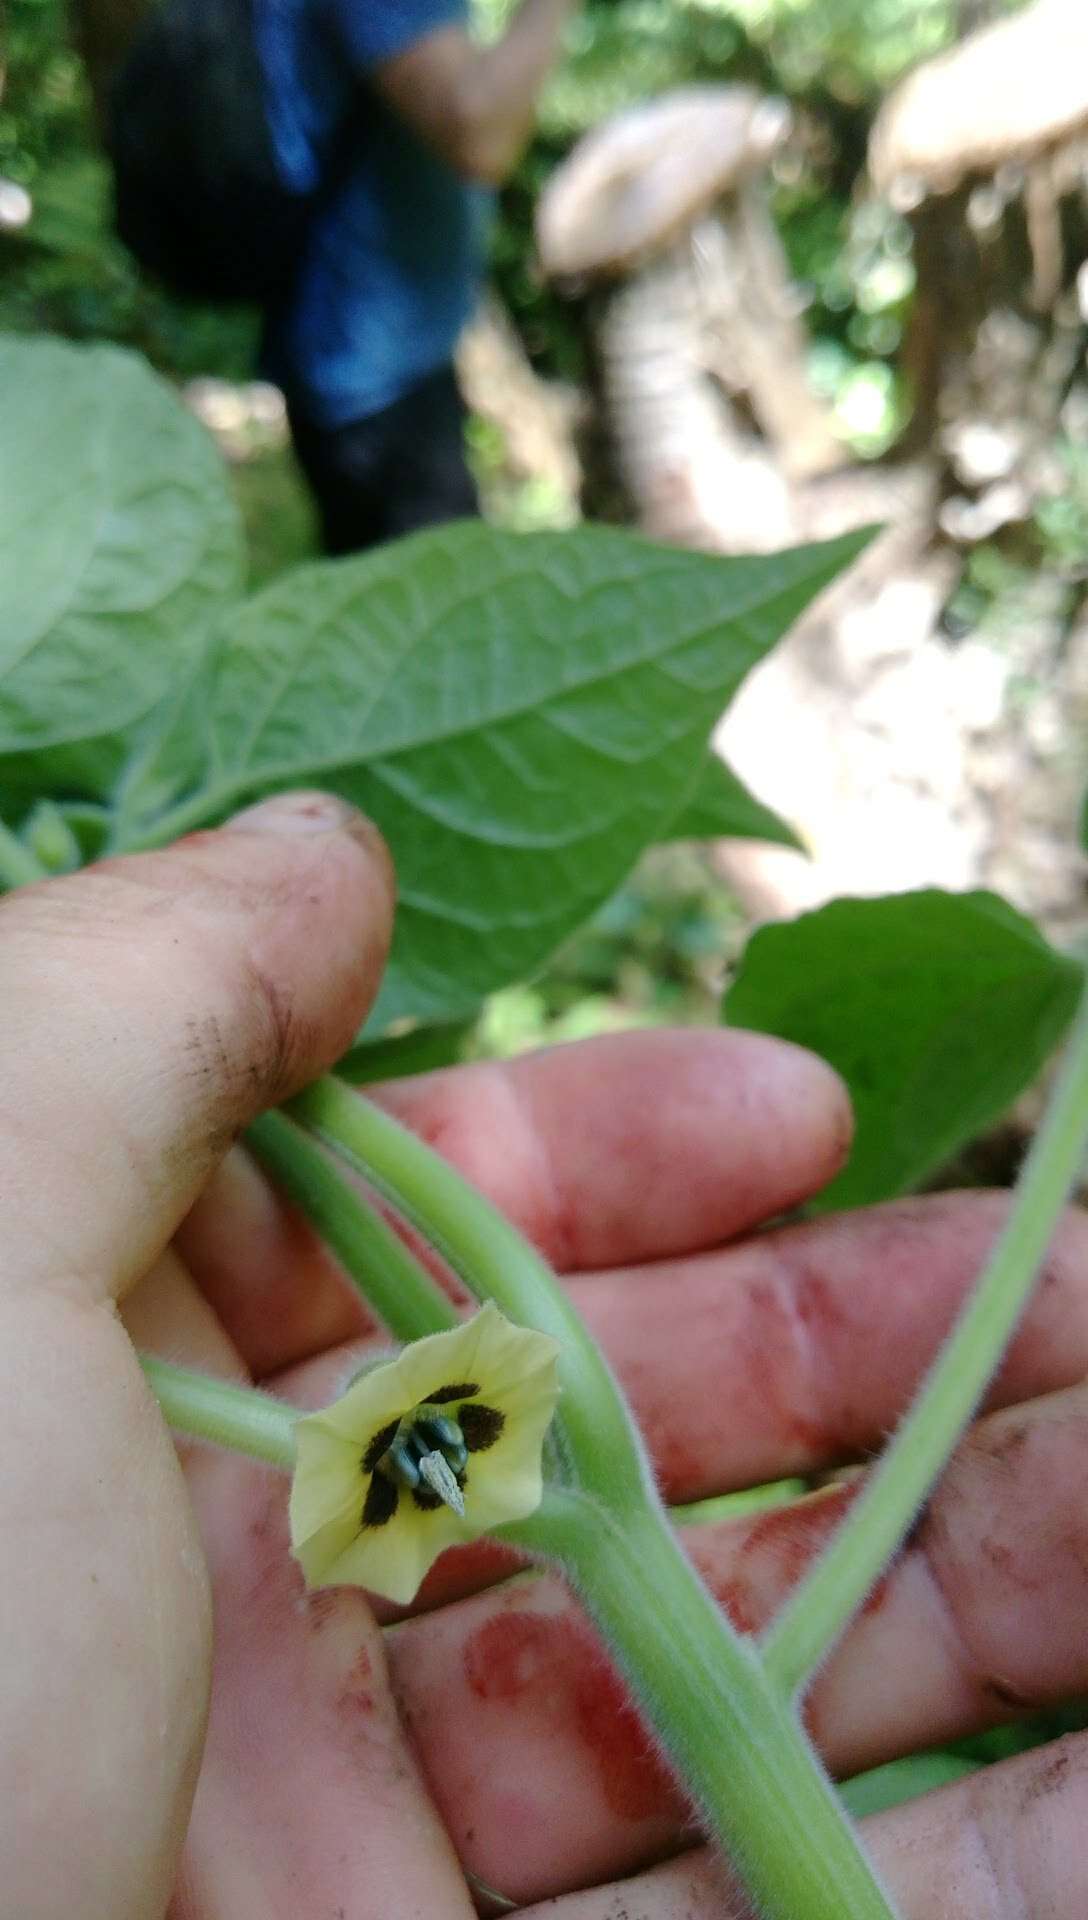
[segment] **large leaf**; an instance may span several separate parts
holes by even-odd
[[[997,897],[984,891],[959,895],[928,890],[874,899],[842,899],[790,923],[765,927],[752,937],[724,1005],[728,1023],[779,1035],[823,1055],[845,1079],[853,1101],[857,1132],[848,1166],[816,1202],[821,1209],[860,1205],[910,1191],[980,1130],[997,1120],[1045,1062],[1072,1016],[1082,976],[1079,966],[1050,947],[1034,926]]]
[[[657,547],[613,529],[585,528],[562,534],[515,535],[472,523],[426,532],[360,559],[304,567],[261,593],[229,624],[217,666],[128,791],[118,840],[129,845],[217,819],[257,792],[311,781],[340,792],[372,814],[391,842],[398,870],[399,906],[394,954],[375,1022],[411,1014],[431,1021],[458,1017],[496,988],[525,977],[615,889],[643,847],[660,837],[695,781],[710,730],[740,681],[811,599],[862,547],[864,534],[776,556],[731,561]],[[176,774],[196,757],[204,766],[198,790],[185,797]],[[164,818],[140,820],[142,808],[161,809],[173,780],[176,803]]]
[[[670,823],[667,838],[674,839],[743,838],[779,844],[803,852],[804,844],[791,826],[755,796],[715,751],[711,749],[705,757],[694,787],[676,820]]]
[[[105,795],[142,720],[191,669],[206,639],[209,617],[240,592],[243,564],[241,533],[222,461],[208,435],[139,358],[107,346],[79,347],[51,339],[0,338],[0,578],[4,612],[0,627],[0,789],[12,799],[65,787],[91,799]]]

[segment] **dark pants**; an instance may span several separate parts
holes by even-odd
[[[429,525],[479,513],[475,486],[466,463],[464,447],[465,407],[451,366],[444,366],[378,414],[332,429],[319,428],[288,405],[295,452],[315,497],[320,514],[324,549],[332,556],[356,551]]]

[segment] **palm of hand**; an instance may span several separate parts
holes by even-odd
[[[718,1920],[731,1903],[707,1854],[674,1855],[694,1831],[578,1608],[548,1574],[504,1581],[510,1562],[485,1544],[443,1560],[409,1620],[381,1629],[357,1591],[306,1596],[286,1549],[284,1480],[237,1458],[184,1449],[199,1539],[170,1444],[113,1307],[120,1298],[132,1337],[173,1360],[270,1381],[300,1404],[321,1402],[340,1386],[361,1318],[326,1258],[240,1155],[213,1171],[240,1126],[311,1079],[344,1051],[374,991],[389,929],[389,881],[368,828],[326,797],[302,794],[226,831],[18,893],[0,904],[0,1070],[5,1256],[0,1275],[0,1399],[8,1422],[0,1511],[11,1544],[0,1589],[0,1842],[6,1903],[25,1920],[151,1920],[170,1900],[172,1920],[407,1920],[471,1915],[465,1868],[524,1904],[557,1895],[552,1920]],[[978,1268],[1002,1204],[986,1196],[944,1198],[738,1239],[817,1188],[835,1170],[848,1132],[840,1089],[819,1062],[750,1035],[691,1032],[597,1042],[519,1063],[398,1084],[383,1096],[549,1252],[630,1391],[667,1497],[677,1501],[866,1457],[901,1409]],[[1085,1522],[1088,1227],[1071,1218],[994,1390],[992,1411],[972,1432],[909,1545],[812,1691],[805,1714],[828,1763],[841,1774],[1084,1690]],[[919,1920],[1031,1910],[1074,1920],[1088,1906],[1088,1872],[1079,1841],[1087,1747],[1079,1735],[871,1824],[870,1838],[906,1913]],[[691,1531],[689,1547],[738,1627],[760,1627],[850,1498],[842,1485],[791,1508]],[[203,1558],[215,1592],[214,1691],[206,1743],[203,1711],[213,1652]],[[163,1250],[182,1220],[181,1260]]]
[[[603,1920],[615,1911],[608,1885],[690,1842],[690,1818],[578,1604],[551,1574],[524,1573],[495,1545],[445,1556],[408,1617],[381,1630],[358,1592],[305,1593],[287,1553],[282,1480],[241,1460],[194,1452],[188,1473],[210,1553],[217,1604],[216,1675],[209,1743],[173,1920],[284,1910],[308,1915],[471,1914],[464,1874],[524,1905],[559,1895],[561,1920]],[[912,1203],[722,1246],[829,1177],[845,1136],[833,1086],[744,1036],[671,1036],[591,1045],[501,1068],[469,1069],[387,1089],[385,1099],[497,1200],[552,1255],[632,1394],[666,1492],[673,1502],[855,1459],[876,1443],[904,1401],[993,1235],[996,1202],[985,1196]],[[1047,1517],[1051,1604],[1032,1632],[1015,1607],[1027,1584],[1039,1592],[1036,1460],[1079,1397],[1066,1394],[1037,1410],[997,1413],[984,1423],[897,1569],[881,1583],[809,1702],[810,1725],[834,1771],[845,1774],[1001,1719],[1010,1706],[1059,1699],[1082,1682],[1074,1622],[1085,1582],[1055,1551],[1053,1511]],[[331,1398],[378,1332],[369,1332],[322,1251],[240,1159],[227,1167],[182,1236],[193,1268],[252,1368],[300,1405]],[[761,1627],[843,1512],[850,1486],[838,1484],[798,1505],[689,1530],[689,1550],[741,1629]],[[1088,1357],[1088,1315],[1071,1350],[1069,1264],[1056,1265],[1063,1312],[1042,1304],[1009,1360],[998,1401],[1069,1383]],[[724,1881],[709,1861],[691,1855],[645,1882],[653,1920],[723,1912]],[[747,1114],[745,1147],[722,1154],[717,1130]],[[1075,1441],[1061,1445],[1061,1481],[1074,1497]],[[222,1332],[200,1363],[223,1364]]]

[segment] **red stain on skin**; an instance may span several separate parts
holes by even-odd
[[[371,1686],[373,1671],[369,1652],[363,1647],[358,1651],[338,1696],[338,1705],[343,1712],[350,1714],[366,1714],[373,1711],[375,1702]]]
[[[839,1485],[799,1503],[770,1508],[753,1521],[740,1548],[740,1564],[772,1598],[781,1597],[793,1587],[837,1527],[857,1491],[854,1485]]]
[[[699,1488],[706,1480],[705,1446],[700,1450],[692,1441],[664,1430],[658,1422],[647,1423],[646,1440],[653,1459],[661,1495],[666,1501],[686,1499],[693,1488]]]
[[[856,1421],[847,1410],[813,1405],[814,1377],[811,1354],[833,1352],[842,1335],[843,1314],[829,1287],[811,1272],[799,1249],[790,1245],[788,1231],[770,1238],[772,1243],[752,1256],[754,1265],[746,1287],[746,1310],[734,1327],[731,1365],[744,1384],[745,1405],[759,1413],[761,1430],[774,1435],[782,1471],[804,1470],[849,1458],[854,1450]]]
[[[587,1636],[579,1636],[582,1661],[574,1685],[575,1716],[579,1734],[596,1762],[603,1797],[610,1810],[618,1817],[635,1823],[683,1807],[669,1775],[654,1751],[639,1716],[628,1699],[619,1676]]]
[[[752,1610],[750,1594],[741,1582],[733,1579],[727,1579],[714,1585],[713,1590],[717,1599],[727,1614],[734,1628],[741,1633],[755,1632],[759,1623]]]
[[[514,1704],[546,1717],[549,1724],[572,1727],[595,1768],[603,1801],[616,1817],[635,1822],[677,1813],[683,1805],[617,1675],[591,1632],[564,1616],[545,1616],[523,1612],[500,1615],[488,1621],[471,1637],[465,1652],[465,1674],[471,1690],[482,1700]]]
[[[756,1520],[742,1545],[740,1559],[757,1578],[763,1593],[761,1626],[828,1543],[864,1484],[856,1479],[847,1484],[839,1484],[796,1505],[771,1509]],[[859,1610],[859,1618],[876,1616],[886,1604],[892,1583],[890,1568],[879,1576]]]
[[[890,1588],[891,1577],[889,1572],[885,1572],[877,1580],[861,1607],[860,1617],[870,1617],[879,1613],[885,1605]]]
[[[520,1697],[549,1673],[557,1657],[562,1657],[564,1649],[558,1644],[555,1621],[529,1613],[501,1614],[485,1623],[469,1640],[465,1654],[465,1673],[470,1688],[480,1699],[509,1701]]]
[[[337,1615],[340,1609],[340,1595],[335,1589],[326,1589],[306,1594],[306,1615],[307,1625],[311,1633],[319,1633],[328,1622]]]
[[[832,1536],[860,1487],[857,1482],[836,1486],[799,1503],[773,1508],[755,1517],[735,1547],[727,1550],[727,1557],[721,1571],[714,1563],[713,1542],[700,1551],[697,1535],[689,1538],[689,1548],[704,1578],[739,1632],[756,1632],[764,1627]],[[887,1599],[888,1581],[886,1574],[876,1583],[862,1611],[871,1614],[877,1612]]]

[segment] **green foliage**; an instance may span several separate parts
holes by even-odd
[[[55,341],[0,341],[0,389],[4,396],[4,430],[0,456],[0,563],[7,581],[4,624],[0,634],[0,778],[6,793],[74,787],[83,798],[103,799],[143,718],[185,677],[204,645],[209,617],[241,589],[243,558],[239,525],[221,462],[207,436],[166,387],[139,362],[114,348],[76,349]]]
[[[734,772],[712,751],[704,760],[695,785],[680,814],[671,825],[669,838],[752,838],[803,851],[803,844],[791,826],[747,790]]]
[[[101,151],[83,66],[68,40],[65,0],[7,0],[6,85],[0,107],[0,173],[28,189],[33,216],[26,227],[8,235],[0,230],[0,329],[33,332],[45,328],[83,339],[104,337],[140,349],[161,369],[186,377],[209,372],[241,378],[250,370],[256,350],[258,322],[253,314],[180,303],[144,279],[112,232],[110,173]]]
[[[1073,1015],[1082,978],[1080,966],[1052,949],[1030,922],[989,892],[957,895],[929,890],[877,899],[839,900],[788,925],[766,927],[754,935],[723,1007],[728,1023],[778,1035],[818,1052],[836,1068],[848,1085],[856,1117],[855,1143],[847,1166],[816,1203],[821,1210],[865,1204],[914,1189],[964,1143],[1001,1115],[1044,1063]]]
[[[853,1819],[867,1818],[954,1782],[978,1770],[980,1763],[963,1758],[952,1752],[940,1750],[920,1755],[912,1755],[884,1764],[843,1784],[840,1790],[844,1802]]]
[[[211,442],[143,364],[111,348],[88,351],[49,341],[7,341],[0,362],[12,428],[0,446],[0,484],[12,608],[0,671],[0,745],[24,799],[77,802],[87,832],[87,803],[107,803],[106,843],[115,850],[160,843],[280,787],[320,783],[361,806],[383,828],[396,858],[401,892],[396,942],[374,1023],[458,1018],[494,990],[536,971],[560,942],[612,894],[643,848],[670,832],[702,770],[710,731],[744,675],[866,540],[863,534],[772,557],[725,560],[664,548],[607,528],[518,536],[475,523],[432,530],[358,558],[298,567],[243,603],[237,519]]]
[[[462,1046],[461,1058],[500,1057],[598,1034],[659,1025],[707,1025],[716,1019],[728,962],[744,941],[742,913],[717,875],[706,850],[688,843],[651,848],[622,888],[558,951],[536,982],[510,987],[489,998]]]
[[[157,830],[143,809],[147,792],[156,813],[183,799],[185,825],[213,822],[258,792],[313,781],[342,793],[376,819],[397,855],[400,891],[397,938],[376,1019],[449,1018],[496,988],[531,972],[617,885],[643,846],[661,836],[682,802],[712,726],[742,677],[859,545],[856,539],[764,560],[726,562],[653,547],[612,529],[581,528],[564,535],[510,535],[475,523],[427,532],[354,561],[313,564],[282,578],[236,614],[211,657],[197,695],[198,723],[185,708],[125,793],[117,844]]]

